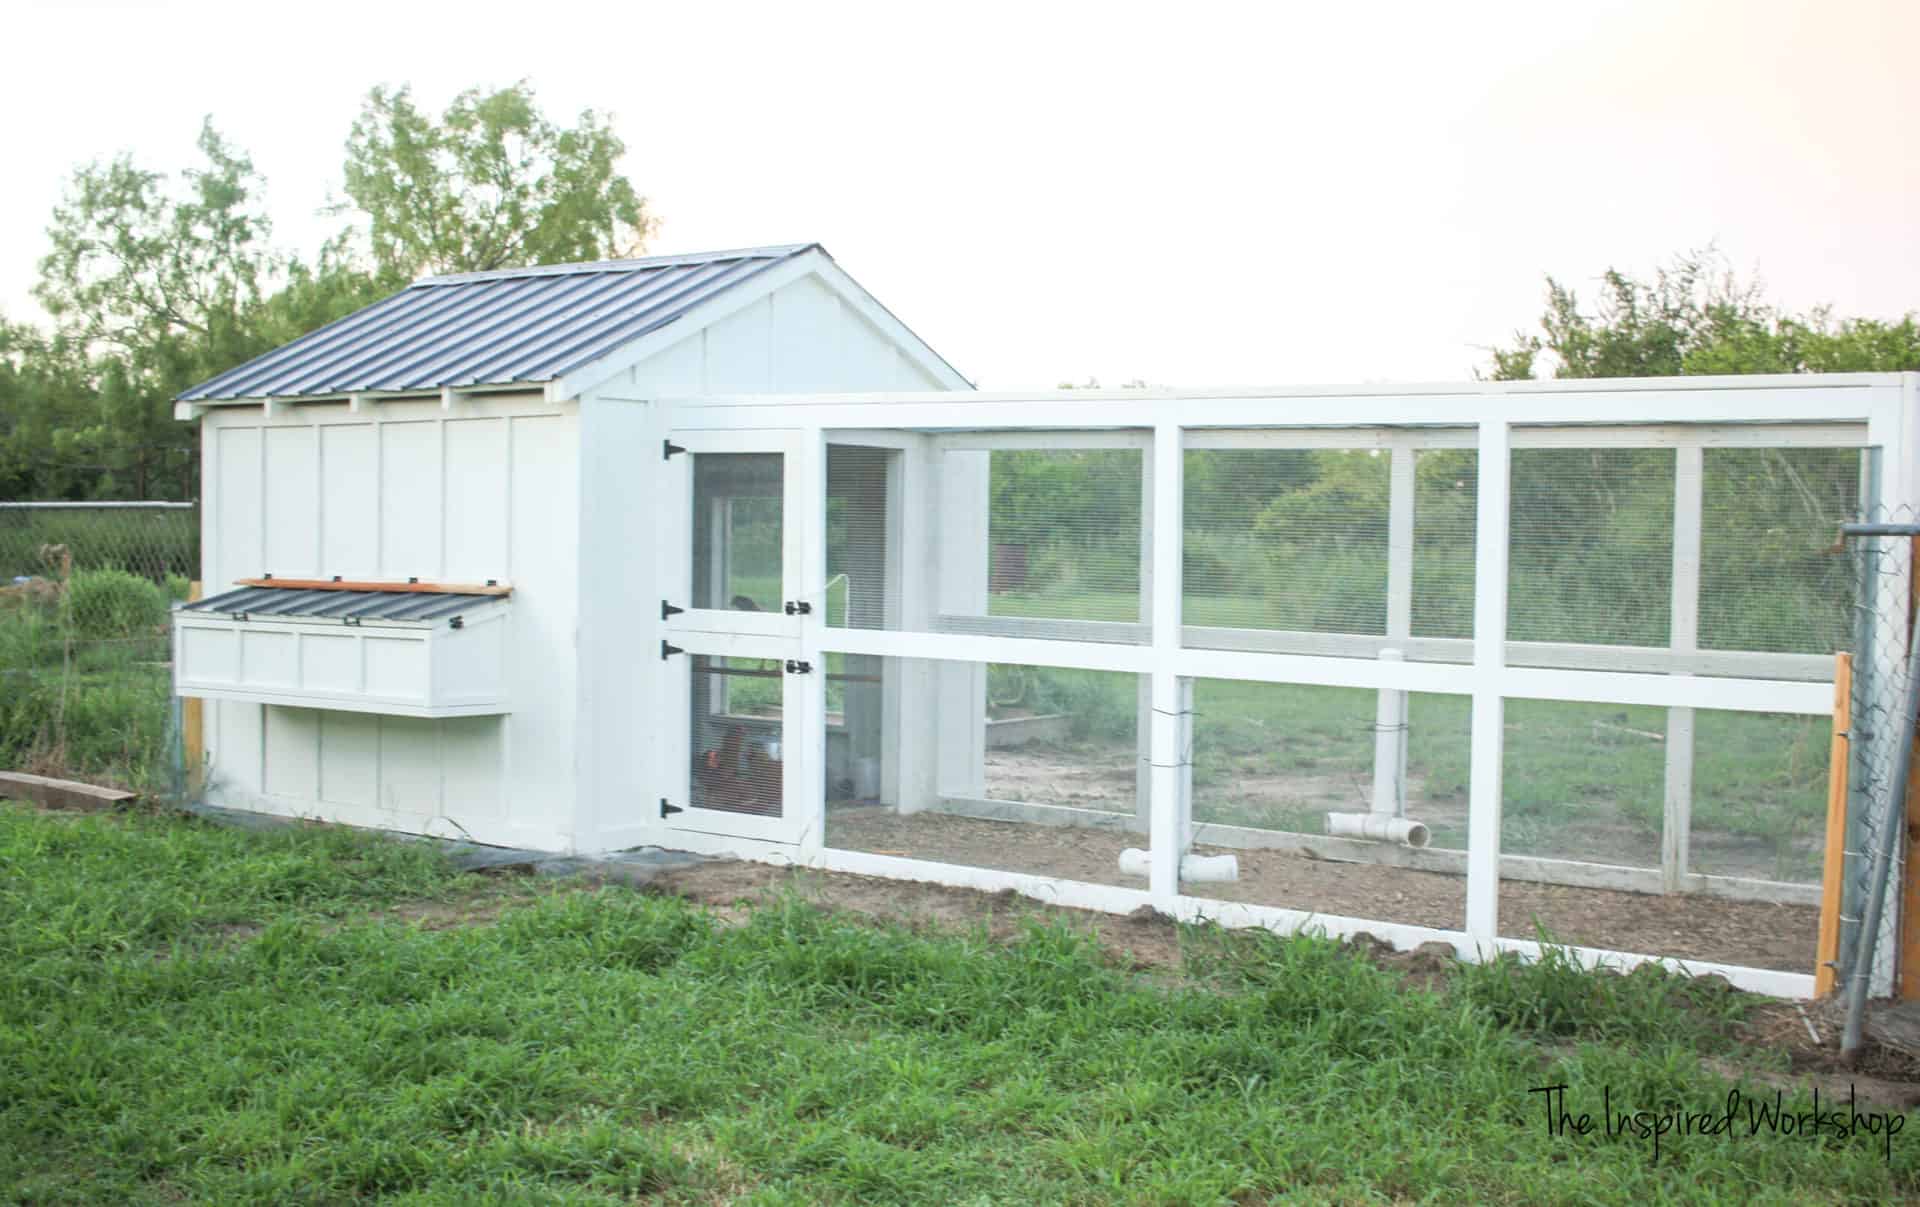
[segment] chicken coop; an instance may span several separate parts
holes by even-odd
[[[1860,621],[1911,585],[1905,560],[1869,565],[1839,542],[1839,525],[1909,508],[1919,436],[1915,375],[1541,382],[1306,389],[979,392],[813,245],[434,278],[189,392],[177,405],[203,427],[205,597],[175,613],[178,690],[207,700],[208,798],[233,807],[553,851],[606,852],[647,845],[1022,894],[1072,906],[1448,945],[1469,956],[1565,941],[1592,960],[1665,958],[1777,994],[1812,991],[1828,841],[1838,654],[1905,649],[1907,620]]]

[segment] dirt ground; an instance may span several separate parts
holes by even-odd
[[[1182,929],[1149,910],[1118,916],[1047,906],[1006,891],[992,894],[933,885],[733,861],[715,861],[669,872],[652,881],[648,887],[711,907],[727,922],[743,922],[750,910],[789,892],[819,906],[862,917],[951,932],[984,929],[993,942],[1017,942],[1022,921],[1034,915],[1061,922],[1096,939],[1117,964],[1144,973],[1179,973],[1182,968]],[[1817,1086],[1824,1098],[1844,1101],[1851,1087],[1861,1104],[1903,1108],[1920,1105],[1920,1058],[1869,1041],[1859,1065],[1849,1070],[1838,1058],[1841,1013],[1837,1000],[1807,1003],[1756,998],[1737,1037],[1755,1049],[1785,1055],[1788,1072],[1721,1059],[1712,1062],[1721,1073],[1800,1092]],[[1458,962],[1444,944],[1429,944],[1405,953],[1359,935],[1347,943],[1357,954],[1402,975],[1411,987],[1443,990]]]
[[[986,751],[985,782],[987,797],[1128,813],[1134,810],[1136,753],[1131,746],[1090,743],[1059,745],[1037,742]],[[1312,820],[1329,811],[1367,811],[1371,806],[1371,776],[1362,772],[1330,773],[1304,770],[1242,775],[1228,783],[1195,785],[1194,820],[1260,826],[1263,813],[1274,819],[1266,827],[1318,829]],[[1543,829],[1522,819],[1507,818],[1502,837],[1504,852],[1636,867],[1659,867],[1660,839],[1609,809],[1590,808]],[[1782,874],[1770,840],[1696,824],[1690,836],[1690,870],[1717,875],[1777,880]],[[1417,769],[1408,776],[1409,812],[1435,831],[1435,846],[1463,848],[1469,806],[1463,793],[1431,795]],[[1794,843],[1800,867],[1818,868],[1821,835],[1814,833]]]
[[[1508,937],[1536,938],[1536,922],[1560,943],[1808,973],[1814,969],[1818,910],[1810,907],[1731,901],[1688,895],[1669,896],[1503,881],[1500,896],[1500,932]],[[901,815],[882,808],[839,808],[829,814],[827,843],[837,848],[1139,888],[1146,882],[1118,872],[1118,854],[1123,847],[1145,845],[1141,837],[1128,832],[989,821],[931,813]],[[1286,851],[1194,847],[1197,854],[1236,854],[1241,874],[1236,882],[1188,886],[1190,895],[1451,930],[1464,927],[1465,879],[1445,874],[1317,859]]]

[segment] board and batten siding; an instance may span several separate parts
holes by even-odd
[[[549,405],[534,394],[437,402],[388,402],[356,412],[344,403],[214,409],[204,420],[203,560],[209,593],[258,575],[480,582],[493,579],[513,584],[509,668],[512,713],[437,721],[209,700],[210,801],[239,808],[552,849],[571,847],[574,804],[574,630],[577,616],[578,422],[576,407]]]
[[[634,397],[722,394],[944,389],[953,383],[939,380],[820,279],[808,275],[756,300],[657,352],[607,388],[613,393]]]

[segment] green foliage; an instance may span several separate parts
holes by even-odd
[[[36,1202],[170,1201],[973,1202],[1473,1201],[1478,1202],[1893,1201],[1920,1191],[1920,1164],[1908,1139],[1821,1143],[1770,1134],[1669,1143],[1655,1162],[1644,1144],[1548,1137],[1532,1087],[1561,1082],[1633,1107],[1721,1109],[1730,1085],[1702,1057],[1728,1055],[1727,1026],[1743,1003],[1714,985],[1648,973],[1596,979],[1549,951],[1542,964],[1458,968],[1449,992],[1419,991],[1329,940],[1185,928],[1183,978],[1160,984],[1113,965],[1093,942],[1056,924],[1023,919],[1013,940],[834,916],[787,899],[725,926],[691,903],[619,890],[557,891],[540,882],[458,879],[430,848],[316,828],[248,834],[165,817],[65,818],[0,807],[0,964],[11,974],[0,1021],[0,1197]]]
[[[76,571],[67,585],[63,600],[73,633],[86,639],[121,638],[152,634],[166,624],[168,612],[168,600],[162,589],[150,580],[118,569]]]
[[[328,241],[310,261],[277,248],[251,158],[203,123],[199,163],[172,177],[123,156],[79,167],[54,212],[35,294],[54,321],[49,332],[0,321],[0,497],[46,499],[180,499],[198,494],[197,431],[174,421],[170,400],[181,391],[371,303],[420,274],[631,254],[653,223],[632,185],[612,168],[624,147],[602,118],[588,111],[569,129],[544,119],[525,83],[490,94],[463,92],[439,123],[417,112],[406,89],[373,91],[348,143],[347,191],[364,221]]]
[[[1910,313],[1896,320],[1835,318],[1827,307],[1796,316],[1766,301],[1759,282],[1741,282],[1722,256],[1712,248],[1678,256],[1646,282],[1612,268],[1602,274],[1599,304],[1593,312],[1584,311],[1574,290],[1551,277],[1547,278],[1547,304],[1538,333],[1516,332],[1512,346],[1492,349],[1492,380],[1525,380],[1539,375],[1541,353],[1547,353],[1552,376],[1563,378],[1625,377],[1725,374],[1920,370],[1920,316]]]
[[[488,270],[511,266],[623,257],[638,254],[654,223],[642,197],[613,166],[626,148],[602,116],[586,109],[571,128],[558,127],[541,113],[524,81],[491,93],[474,88],[460,94],[437,122],[414,105],[410,88],[376,88],[369,94],[348,141],[345,190],[367,220],[371,253],[382,279],[396,287],[424,274]]]
[[[989,699],[1004,707],[1017,706],[1035,714],[1066,714],[1075,740],[1131,741],[1135,737],[1137,700],[1133,676],[1111,672],[994,664],[988,666]]]

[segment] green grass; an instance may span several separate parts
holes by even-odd
[[[166,742],[170,710],[167,636],[161,627],[104,637],[83,637],[59,610],[15,602],[0,609],[0,766],[124,785],[143,791],[159,790],[169,782],[171,767]]]
[[[715,1202],[1177,1203],[1412,1200],[1512,1202],[1881,1201],[1920,1189],[1920,1165],[1904,1137],[1887,1162],[1876,1145],[1755,1136],[1668,1144],[1656,1163],[1644,1143],[1548,1138],[1532,1087],[1560,1081],[1638,1104],[1718,1105],[1728,1086],[1700,1064],[1703,1053],[1737,1057],[1726,1036],[1740,999],[1658,974],[1597,979],[1557,962],[1463,969],[1447,992],[1420,991],[1325,940],[1189,931],[1184,976],[1149,980],[1116,966],[1083,934],[1035,921],[1015,941],[856,922],[789,900],[732,927],[680,900],[456,876],[427,847],[314,828],[255,835],[157,815],[77,820],[0,807],[0,1199],[27,1201]],[[394,907],[460,920],[438,929],[396,921]]]

